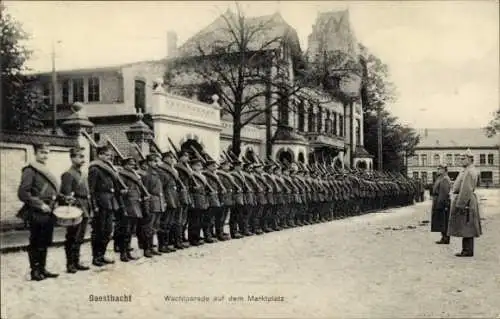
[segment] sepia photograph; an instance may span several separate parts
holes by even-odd
[[[500,318],[500,29],[498,0],[438,1],[38,1],[7,0],[0,3],[1,38],[0,171],[0,315],[1,319],[214,318]]]

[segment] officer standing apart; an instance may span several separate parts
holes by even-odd
[[[451,181],[447,173],[447,167],[445,163],[438,166],[438,175],[434,184],[431,190],[432,200],[432,205],[431,232],[440,232],[442,236],[440,240],[435,243],[437,244],[449,244],[451,239],[447,235],[447,231],[449,218],[450,198]]]
[[[479,201],[475,191],[479,174],[473,163],[473,155],[469,149],[463,154],[462,159],[464,169],[457,178],[454,183],[452,192],[455,196],[452,202],[450,212],[448,232],[448,236],[458,237],[462,237],[462,251],[455,256],[460,257],[472,257],[474,254],[474,237],[481,237],[482,231],[479,209]]]
[[[31,272],[31,280],[39,281],[49,278],[55,278],[59,275],[46,270],[46,261],[48,248],[52,242],[55,218],[52,213],[56,202],[59,189],[59,185],[58,181],[52,173],[47,169],[46,164],[49,152],[49,144],[45,143],[43,144],[34,145],[35,158],[35,162],[28,164],[22,171],[21,183],[18,189],[18,197],[24,204],[17,216],[29,224],[30,235],[29,242],[28,253]]]
[[[92,212],[90,204],[90,195],[87,177],[82,173],[81,169],[85,161],[84,153],[83,152],[84,148],[79,147],[70,149],[70,157],[72,165],[61,177],[61,193],[65,198],[65,204],[71,204],[81,209],[83,213],[81,222],[77,225],[67,227],[65,245],[65,249],[67,264],[67,273],[75,273],[78,271],[84,271],[90,268],[80,264],[80,250],[88,224],[89,220],[92,216]]]

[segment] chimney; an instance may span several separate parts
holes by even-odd
[[[177,53],[177,36],[176,32],[172,31],[168,31],[167,34],[167,58],[171,58],[176,57]]]

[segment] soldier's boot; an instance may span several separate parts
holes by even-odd
[[[99,245],[100,259],[104,264],[114,264],[115,262],[114,260],[110,259],[105,256],[106,252],[106,250],[108,243],[106,240]]]
[[[121,248],[120,247],[121,238],[122,236],[120,234],[116,233],[113,237],[113,242],[114,252],[119,253]]]
[[[92,263],[94,266],[101,267],[105,265],[104,262],[102,262],[99,250],[99,244],[93,241],[91,243],[92,252],[93,260],[92,258]]]
[[[56,278],[60,275],[56,273],[52,273],[47,270],[46,269],[47,251],[49,250],[46,248],[41,248],[39,254],[40,252],[40,268],[43,275],[47,278]]]
[[[176,233],[177,231],[176,238],[177,242],[176,240],[177,245],[174,247],[178,249],[188,248],[190,247],[189,242],[183,242],[184,233],[183,232],[184,230],[182,225],[177,225],[176,228]]]
[[[80,263],[80,251],[81,247],[80,244],[78,244],[74,246],[72,251],[73,255],[73,259],[75,268],[77,271],[86,271],[90,269],[91,268]]]
[[[46,279],[46,278],[43,274],[40,268],[39,256],[38,251],[36,248],[29,247],[28,250],[28,254],[31,271],[31,280],[36,281],[40,281]]]
[[[151,249],[151,254],[159,256],[163,254],[154,248],[154,237],[153,235],[150,239],[149,246]],[[159,247],[163,242],[163,238],[157,234],[157,246]]]
[[[474,238],[462,238],[462,251],[459,253],[454,256],[461,257],[473,257],[474,253]]]
[[[77,270],[75,266],[75,262],[74,257],[75,257],[74,252],[71,246],[67,243],[65,243],[65,247],[66,263],[66,268],[68,273],[75,273],[78,271]]]
[[[435,242],[437,243],[435,244],[450,244],[450,237],[445,234],[447,233],[441,233],[442,236],[440,240]]]
[[[158,247],[158,251],[161,253],[167,253],[171,252],[168,248],[168,233],[166,232],[159,232],[157,233]]]

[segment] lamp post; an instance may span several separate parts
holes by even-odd
[[[404,173],[405,177],[408,177],[408,142],[404,142],[402,143],[403,151],[403,157]]]
[[[62,42],[60,41],[53,42],[52,43],[51,57],[52,67],[52,86],[51,95],[53,110],[53,123],[52,134],[57,134],[57,111],[56,96],[57,80],[55,62],[55,44],[57,43],[58,44]]]

